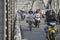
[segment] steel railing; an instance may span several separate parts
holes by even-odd
[[[15,18],[14,27],[14,32],[13,30],[14,34],[14,40],[21,40],[21,35],[20,24],[20,15],[18,13]]]

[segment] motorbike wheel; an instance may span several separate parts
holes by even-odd
[[[32,28],[30,24],[29,28],[31,32],[32,30]]]
[[[37,26],[37,21],[35,19],[35,23],[34,24],[36,28]]]
[[[29,30],[32,31],[32,24],[33,23],[29,22]]]
[[[37,25],[39,29],[39,27],[40,21],[38,21]]]
[[[51,34],[50,36],[50,40],[55,40],[55,38],[54,34]]]
[[[39,22],[37,25],[38,29],[39,27]]]
[[[39,23],[41,22],[36,20],[35,23],[35,27],[38,27],[39,29]]]

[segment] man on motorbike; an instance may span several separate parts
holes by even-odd
[[[35,19],[35,27],[39,27],[40,19],[40,13],[39,15],[38,11],[36,11],[34,19]]]
[[[52,26],[50,25],[50,22],[56,22],[55,14],[53,10],[50,10],[49,12],[46,12],[50,14],[46,14],[47,15],[47,18],[46,19],[47,19],[47,26],[44,29],[46,33],[46,37],[47,37],[48,31],[49,28],[52,28]],[[49,12],[50,12],[50,13]]]
[[[46,12],[46,18],[47,24],[52,21],[56,21],[56,19],[55,12],[52,10],[50,10]]]
[[[32,21],[33,17],[33,11],[29,11],[28,20],[31,21]]]

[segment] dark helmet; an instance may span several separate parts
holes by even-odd
[[[34,11],[29,11],[30,14],[34,13],[32,12]]]
[[[50,15],[55,15],[55,14],[54,10],[51,10]]]
[[[36,13],[38,13],[38,9],[37,8]]]
[[[51,13],[55,13],[54,10],[51,10]]]

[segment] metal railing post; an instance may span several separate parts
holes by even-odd
[[[22,31],[22,26],[20,24],[21,35],[22,39],[24,39],[23,30]]]

